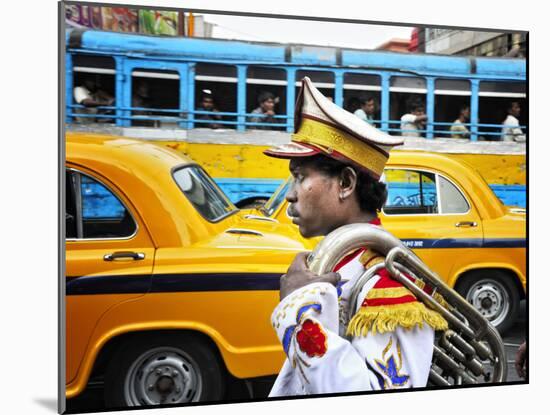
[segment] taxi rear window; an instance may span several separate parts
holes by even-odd
[[[388,197],[383,209],[384,213],[389,215],[402,214],[434,214],[438,213],[436,182],[435,174],[431,173],[409,170],[387,169],[385,173],[388,192]]]

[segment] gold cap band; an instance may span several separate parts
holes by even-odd
[[[334,150],[354,162],[364,167],[379,176],[383,173],[384,166],[388,159],[385,155],[350,134],[328,124],[304,117],[297,133],[292,134],[292,140],[297,142],[315,146],[330,156]]]

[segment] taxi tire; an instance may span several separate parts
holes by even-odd
[[[503,286],[507,293],[510,300],[510,306],[507,314],[501,323],[495,326],[495,327],[502,336],[515,324],[519,313],[520,303],[520,296],[518,290],[511,277],[507,273],[497,270],[485,270],[481,271],[475,271],[466,276],[462,277],[453,288],[466,299],[468,291],[479,281],[484,280],[493,280],[500,285]]]
[[[225,391],[225,371],[219,357],[210,343],[204,339],[195,335],[185,333],[183,334],[164,334],[134,338],[125,343],[112,358],[105,373],[104,394],[105,405],[109,408],[120,408],[129,406],[124,397],[124,384],[128,372],[136,360],[146,352],[161,347],[167,347],[179,349],[194,360],[196,367],[202,379],[202,389],[198,402],[216,401],[223,398]]]

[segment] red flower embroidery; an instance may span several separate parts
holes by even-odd
[[[300,347],[300,350],[305,353],[310,357],[318,356],[321,357],[326,353],[327,347],[326,340],[327,338],[325,333],[319,325],[311,320],[307,319],[303,323],[300,331],[296,334],[296,338]]]

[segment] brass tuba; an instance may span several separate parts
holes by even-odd
[[[383,229],[369,224],[353,224],[340,227],[325,237],[308,257],[308,266],[311,271],[319,275],[331,271],[343,256],[361,247],[372,249],[385,257],[385,262],[366,269],[352,288],[349,303],[351,308],[341,320],[346,326],[355,312],[359,293],[366,282],[382,268],[386,268],[392,277],[407,288],[428,307],[442,315],[448,323],[449,328],[443,332],[437,332],[429,378],[429,384],[441,386],[503,382],[506,380],[506,355],[502,340],[496,328],[459,294],[444,283],[438,275],[432,271],[410,250],[398,239]]]

